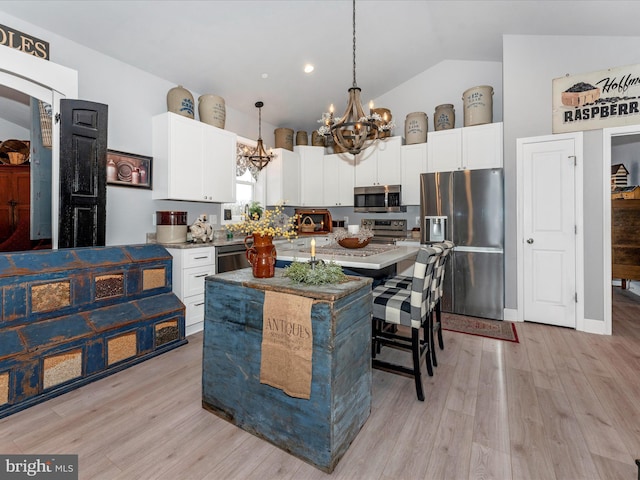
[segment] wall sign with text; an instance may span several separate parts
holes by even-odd
[[[569,76],[553,79],[552,104],[553,133],[562,133],[636,124],[640,124],[640,65],[632,65],[589,73]]]
[[[0,45],[4,45],[24,52],[49,61],[49,43],[32,36],[0,24]]]

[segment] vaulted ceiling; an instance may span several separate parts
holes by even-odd
[[[317,127],[316,121],[332,102],[338,113],[342,112],[352,80],[352,2],[348,0],[294,0],[126,1],[34,1],[0,1],[0,10],[38,26],[199,93],[212,93],[222,96],[232,108],[254,115],[256,100],[264,100],[263,119],[272,125],[311,130]],[[357,58],[357,82],[364,102],[383,94],[443,60],[501,61],[503,34],[639,36],[640,1],[504,1],[356,0]],[[305,63],[312,63],[316,68],[312,74],[302,73]],[[52,61],[56,58],[55,39],[49,37]]]

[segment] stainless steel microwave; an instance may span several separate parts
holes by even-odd
[[[402,206],[401,185],[377,185],[379,186],[359,187],[354,187],[354,212],[402,212],[406,211],[406,207]]]

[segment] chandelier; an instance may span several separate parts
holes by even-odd
[[[264,105],[264,103],[260,101],[255,103],[255,107],[259,109],[259,133],[258,137],[257,144],[254,150],[250,153],[245,154],[244,157],[254,166],[259,170],[263,168],[271,161],[274,156],[272,153],[267,154],[265,150],[261,136],[261,109]]]
[[[334,118],[333,105],[331,105],[329,113],[323,113],[322,119],[317,122],[324,124],[318,129],[318,133],[324,136],[350,154],[356,155],[369,146],[385,132],[393,129],[393,123],[388,123],[378,114],[373,112],[370,103],[370,114],[366,115],[361,104],[360,95],[361,90],[356,84],[356,27],[355,0],[353,0],[353,86],[348,90],[349,96],[347,107],[343,116],[337,120]]]

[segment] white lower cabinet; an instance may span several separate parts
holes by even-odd
[[[328,245],[332,242],[332,237],[329,235],[305,235],[294,239],[288,240],[274,240],[274,244],[276,247],[276,251],[281,250],[302,250],[310,248],[312,238],[316,240],[316,247]]]
[[[332,237],[329,235],[322,235],[318,236],[312,237],[316,239],[316,245],[317,247],[321,246],[325,246],[331,244],[332,242]]]
[[[203,330],[204,320],[204,297],[205,277],[215,274],[215,247],[199,247],[182,249],[176,248],[166,248],[173,258],[172,279],[173,291],[185,305],[186,309],[185,316],[186,335],[190,335],[199,331]]]

